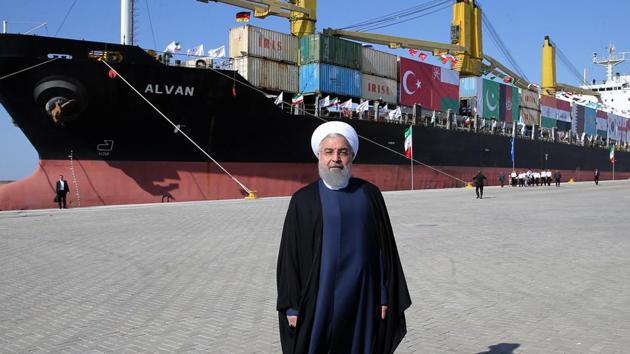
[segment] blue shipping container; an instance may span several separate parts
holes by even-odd
[[[327,93],[353,97],[360,97],[362,88],[361,83],[361,72],[358,70],[321,63],[313,63],[300,66],[299,79],[299,89],[301,93]]]

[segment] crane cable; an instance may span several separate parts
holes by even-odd
[[[502,53],[504,57],[521,77],[523,77],[526,81],[530,82],[530,81],[525,73],[512,55],[494,27],[484,12],[482,12],[482,20],[483,24],[489,32],[491,38],[494,42],[498,50]]]
[[[444,6],[449,7],[451,0],[433,0],[426,3],[418,5],[388,14],[363,21],[345,27],[339,28],[345,30],[354,30],[362,32],[395,25],[409,21],[444,9],[439,7],[436,11],[436,7]]]
[[[590,85],[586,82],[584,80],[578,69],[574,66],[555,41],[550,40],[551,44],[556,48],[557,53],[560,60],[569,71],[577,80],[579,82],[590,89]]]

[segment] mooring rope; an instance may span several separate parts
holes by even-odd
[[[41,63],[36,64],[31,66],[17,71],[0,77],[0,80],[3,80],[10,77],[26,71],[30,70],[34,68],[51,62],[57,60],[61,58],[57,57],[56,57]]]
[[[467,182],[448,173],[444,171],[434,167],[416,159],[411,159],[416,163],[420,165],[428,168],[436,172],[444,175],[455,180],[467,185]],[[208,68],[211,70],[229,79],[239,83],[247,87],[264,95],[267,93],[252,85],[248,82],[241,81],[231,77],[213,68]],[[406,155],[366,137],[358,134],[359,138],[396,154],[403,157],[408,158]],[[330,121],[324,118],[308,112],[304,111],[302,112],[306,115],[318,119],[324,122]],[[290,104],[290,102],[283,100],[283,104],[285,103]]]
[[[175,128],[175,130],[181,133],[185,137],[198,149],[215,164],[227,175],[245,191],[249,196],[253,196],[253,191],[248,188],[235,177],[231,174],[217,161],[211,156],[202,148],[179,127],[174,123],[163,113],[145,97],[132,85],[118,72],[108,63],[104,60],[98,59],[103,63],[111,70],[127,85],[139,96]]]

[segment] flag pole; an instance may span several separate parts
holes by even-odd
[[[410,161],[411,179],[411,190],[414,190],[414,180],[413,161],[413,129],[413,125],[410,125],[410,129],[411,145],[411,157]]]

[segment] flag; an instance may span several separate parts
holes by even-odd
[[[275,105],[279,105],[283,103],[283,92],[281,92],[277,97],[274,102]]]
[[[453,65],[456,65],[458,63],[458,59],[454,56],[452,55],[451,54],[450,59]]]
[[[449,61],[449,57],[445,54],[441,54],[440,57],[440,59],[442,63],[443,64],[447,63]]]
[[[245,22],[245,23],[249,22],[251,14],[249,11],[243,11],[245,12],[240,12],[236,13],[236,21],[239,22]]]
[[[516,161],[515,160],[515,140],[513,136],[511,139],[511,154],[512,162]]]
[[[292,105],[296,105],[300,104],[304,102],[304,95],[302,94],[298,94],[292,98]]]
[[[330,106],[330,96],[326,96],[325,98],[320,100],[319,102],[319,106],[320,108],[324,108]]]
[[[459,111],[459,73],[453,70],[412,60],[405,58],[400,58],[400,104],[404,106],[412,106],[419,103],[423,108],[434,110],[445,111],[450,108],[454,111]]]
[[[411,126],[405,130],[404,133],[404,143],[405,153],[406,157],[411,159],[413,155],[413,151],[412,132],[412,128]]]
[[[410,49],[412,48],[408,49],[410,55],[412,56],[416,56],[416,55],[418,51],[415,49]]]
[[[614,144],[612,144],[610,145],[609,158],[611,163],[614,164],[615,164],[615,153]]]
[[[339,105],[339,99],[337,98],[335,98],[329,101],[329,106],[335,106]]]
[[[348,99],[350,100],[346,101],[339,106],[339,108],[344,109],[352,109],[352,99]]]
[[[401,112],[401,108],[399,107],[398,107],[396,109],[389,112],[388,114],[388,118],[391,120],[397,119],[401,117],[402,116]]]
[[[203,56],[204,54],[204,49],[203,44],[201,44],[199,45],[187,50],[187,55],[198,56]]]
[[[356,111],[359,113],[363,113],[363,112],[368,110],[369,108],[369,101],[367,100],[361,103],[356,107]]]
[[[223,44],[223,46],[209,50],[208,53],[208,57],[211,58],[220,58],[225,57],[225,47]]]
[[[423,62],[427,57],[427,56],[424,52],[420,52],[419,57]]]
[[[169,53],[173,53],[177,51],[180,51],[181,49],[180,43],[176,41],[173,41],[167,45],[164,51],[164,52]]]

